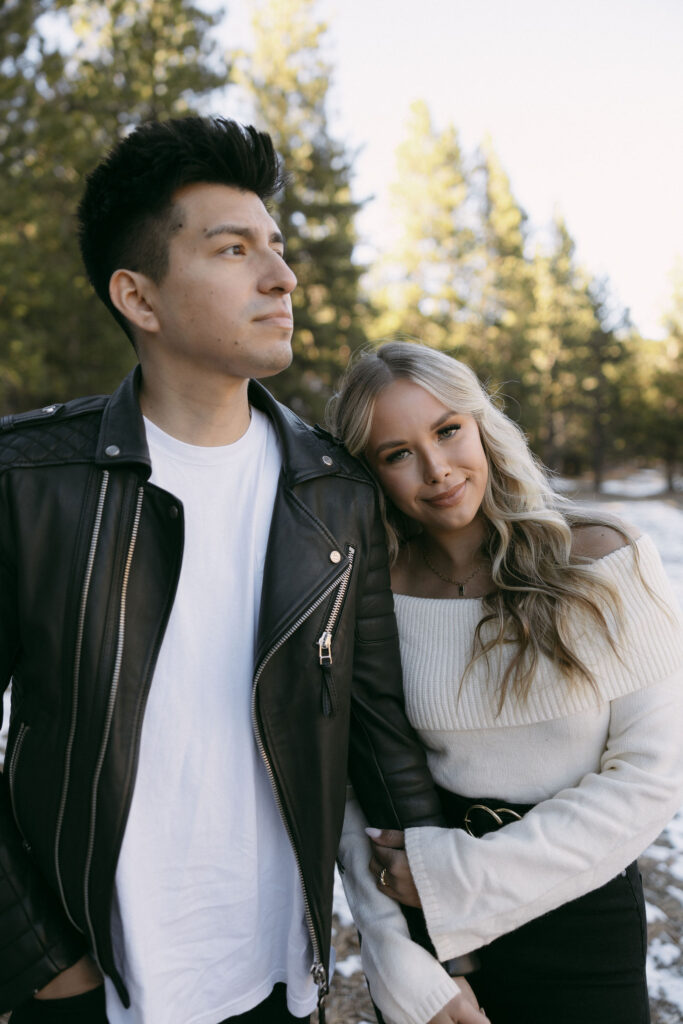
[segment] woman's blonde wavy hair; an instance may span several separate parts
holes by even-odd
[[[592,674],[572,647],[567,617],[578,608],[587,613],[614,648],[603,607],[609,608],[618,620],[619,594],[594,572],[589,559],[572,554],[572,530],[581,525],[605,525],[617,530],[635,549],[632,539],[618,520],[589,513],[553,490],[546,472],[529,448],[525,436],[516,424],[499,409],[469,367],[439,351],[415,342],[393,341],[361,354],[348,368],[337,392],[328,405],[327,422],[332,432],[342,440],[350,453],[364,460],[377,396],[392,382],[402,378],[418,384],[449,408],[475,418],[490,470],[481,509],[489,530],[482,549],[490,559],[496,590],[484,599],[484,613],[475,634],[471,663],[503,643],[516,642],[517,648],[501,680],[500,709],[510,688],[522,699],[527,695],[541,654],[553,659],[570,683],[582,679],[594,687]],[[391,563],[395,561],[400,545],[420,533],[420,526],[401,513],[382,495],[383,514]],[[485,624],[492,623],[484,640]]]

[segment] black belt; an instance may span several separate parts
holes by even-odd
[[[462,829],[475,838],[480,837],[516,820],[520,819],[536,805],[532,804],[516,804],[499,798],[481,798],[463,797],[437,786],[439,795],[449,826]]]

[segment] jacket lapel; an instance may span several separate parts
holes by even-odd
[[[316,478],[338,475],[360,475],[357,465],[344,450],[321,438],[288,409],[276,402],[266,389],[252,380],[249,391],[250,402],[269,416],[277,432],[282,452],[283,465],[274,507],[265,562],[258,630],[256,665],[300,621],[342,574],[348,563],[345,542],[331,533],[328,527],[302,500],[300,485]]]
[[[326,592],[342,574],[348,563],[345,546],[334,538],[329,532],[306,508],[281,478],[272,518],[263,579],[257,644],[256,661],[257,666],[270,649],[301,623],[323,600]]]

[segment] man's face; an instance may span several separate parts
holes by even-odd
[[[297,279],[285,262],[283,241],[277,226],[260,199],[253,193],[222,185],[201,183],[183,187],[174,197],[180,227],[169,241],[169,267],[163,280],[154,286],[151,295],[160,331],[145,344],[156,346],[155,356],[172,372],[197,371],[240,379],[269,376],[283,370],[291,361],[292,312],[291,295]]]

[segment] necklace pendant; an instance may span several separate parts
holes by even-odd
[[[458,586],[458,593],[460,597],[464,597],[464,583],[460,583]]]

